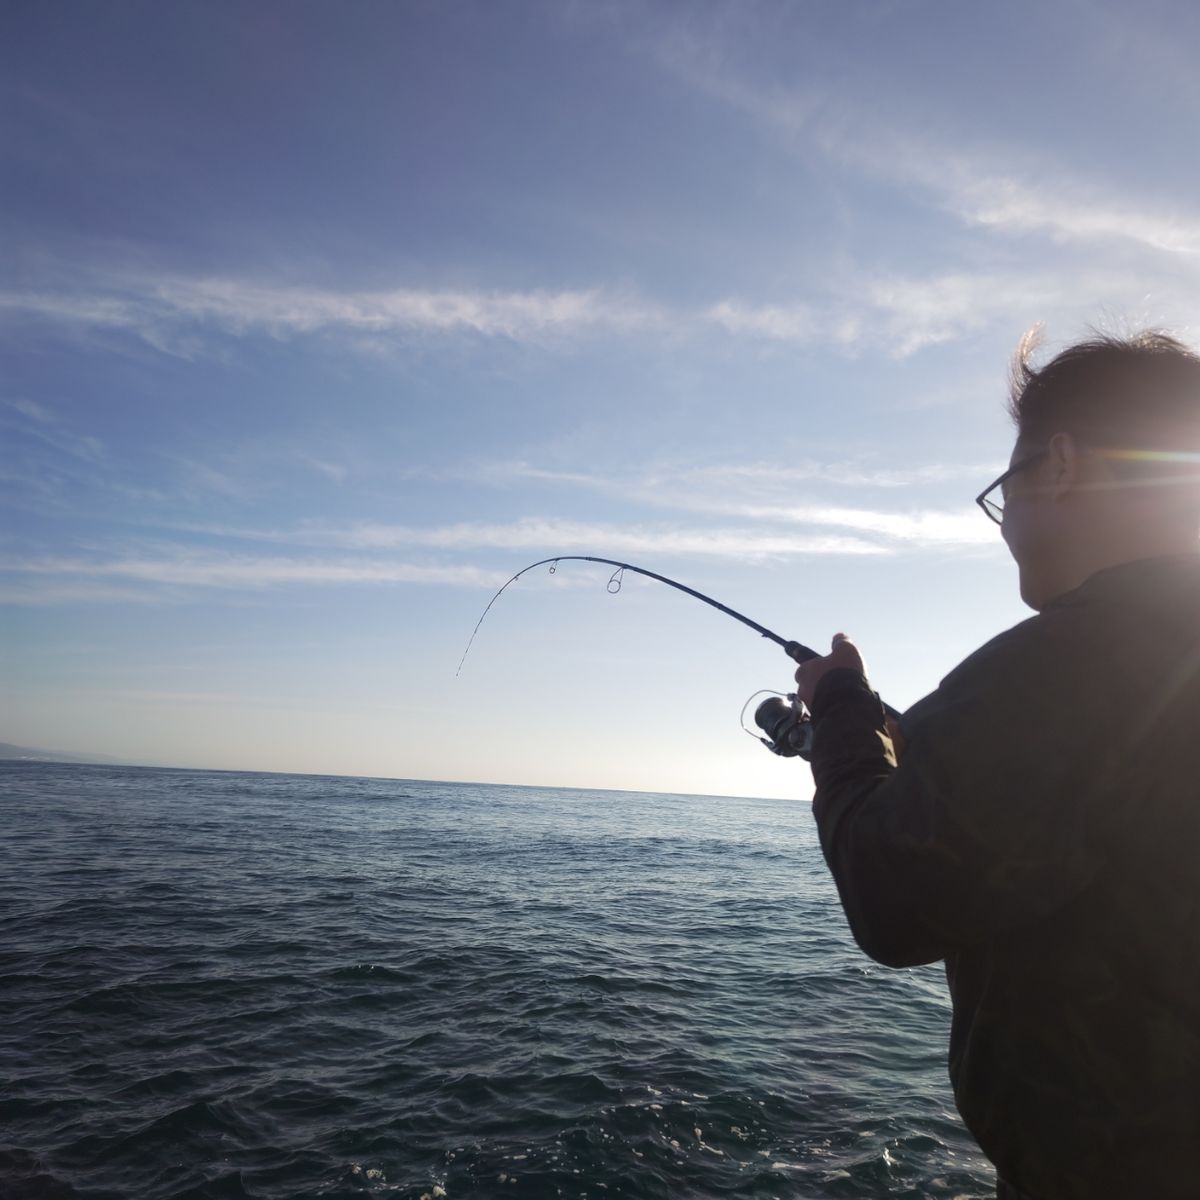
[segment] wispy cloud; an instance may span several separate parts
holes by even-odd
[[[165,705],[176,707],[216,707],[224,709],[268,708],[273,709],[302,709],[308,704],[305,698],[283,693],[276,695],[257,695],[249,693],[191,691],[177,690],[114,688],[98,690],[90,694],[102,701],[159,707]]]
[[[790,488],[802,483],[817,482],[849,487],[895,489],[938,482],[977,478],[998,468],[999,460],[985,462],[931,463],[906,467],[875,467],[863,462],[808,460],[784,465],[761,462],[717,464],[678,470],[667,477],[683,481],[729,484],[738,482],[768,484]]]
[[[494,470],[507,472],[509,477],[535,479],[596,489],[655,506],[728,519],[749,519],[757,530],[767,526],[802,525],[814,530],[844,529],[915,547],[986,545],[995,542],[995,529],[970,505],[948,510],[912,504],[902,508],[861,507],[821,502],[796,504],[796,489],[813,483],[886,490],[962,480],[984,482],[1002,467],[998,460],[984,463],[932,464],[906,469],[869,469],[860,464],[803,463],[792,466],[765,464],[719,464],[697,468],[647,468],[616,478],[609,475],[546,471],[520,463],[497,465]],[[529,524],[528,529],[556,529],[554,523]],[[393,529],[389,536],[404,536],[398,528],[382,526],[379,530]],[[584,527],[592,537],[595,527]],[[459,528],[478,530],[477,525]]]
[[[1145,272],[1098,267],[1066,273],[1049,270],[951,271],[920,275],[877,270],[843,273],[791,301],[767,303],[731,295],[693,309],[674,308],[628,291],[516,292],[394,290],[386,292],[342,292],[224,280],[171,280],[134,285],[113,281],[123,294],[108,298],[47,291],[0,293],[0,310],[53,322],[126,332],[163,351],[192,358],[203,351],[207,334],[283,339],[340,336],[345,345],[372,352],[409,336],[462,335],[537,344],[601,333],[625,337],[711,337],[715,331],[738,340],[820,347],[854,354],[867,348],[902,358],[929,346],[971,335],[998,321],[1025,324],[1031,312],[1043,315],[1076,307],[1081,296],[1122,307],[1146,294]],[[996,207],[972,209],[972,221],[992,224],[1021,220],[1078,229],[1089,227],[1081,214],[1014,202],[1012,211]],[[1167,300],[1191,314],[1195,277],[1159,279]],[[1095,228],[1105,221],[1129,229],[1137,225],[1133,215],[1116,211],[1095,216]],[[1200,249],[1200,228],[1175,235]]]
[[[102,557],[67,556],[15,559],[0,563],[8,580],[0,589],[0,600],[12,604],[127,600],[147,596],[131,590],[131,584],[145,588],[251,590],[289,586],[333,586],[403,584],[498,588],[512,572],[469,565],[434,565],[399,562],[378,558],[330,558],[167,553]],[[415,544],[455,548],[486,548],[546,553],[580,551],[608,556],[633,554],[699,556],[749,561],[810,555],[867,555],[888,553],[887,548],[862,539],[825,535],[758,534],[735,531],[651,531],[598,529],[594,526],[529,521],[510,527],[462,526],[436,531],[417,531],[371,525],[327,534],[341,544],[380,549]]]
[[[633,296],[602,290],[435,290],[412,288],[366,291],[340,291],[299,286],[270,285],[235,279],[115,279],[99,283],[100,295],[52,291],[0,292],[0,308],[53,321],[131,331],[160,346],[170,325],[205,325],[236,336],[253,332],[281,338],[331,332],[385,336],[418,333],[465,333],[523,341],[603,329],[629,330],[650,328],[665,321],[665,314]]]
[[[107,456],[104,444],[94,436],[80,433],[71,428],[54,412],[44,405],[22,397],[0,400],[0,429],[5,429],[48,447],[68,457],[86,463],[100,462]]]
[[[732,335],[746,335],[790,342],[812,342],[834,334],[826,315],[815,306],[807,303],[757,305],[727,298],[707,309],[707,318]]]
[[[154,601],[154,595],[145,588],[115,584],[102,580],[92,580],[87,578],[54,579],[34,574],[0,581],[0,605],[19,607],[40,607],[44,606],[144,603]]]
[[[347,466],[342,463],[334,462],[308,454],[298,456],[301,462],[320,475],[332,482],[340,485],[345,482],[349,473]]]
[[[740,300],[725,300],[709,309],[707,316],[732,335],[800,345],[822,344],[844,349],[877,348],[902,359],[927,346],[943,343],[977,331],[996,318],[1028,313],[1031,304],[1045,303],[1054,285],[1049,281],[1032,279],[1026,274],[1000,275],[957,272],[935,277],[876,276],[857,279],[850,295],[837,296],[821,307],[803,302],[792,305],[762,305]]]
[[[924,192],[932,204],[969,225],[1015,234],[1044,233],[1057,241],[1137,246],[1166,256],[1192,258],[1200,257],[1200,215],[1190,197],[1174,209],[1152,193],[1131,193],[1107,180],[1084,178],[1031,159],[1025,145],[998,142],[966,152],[869,101],[846,94],[834,95],[801,81],[782,83],[749,72],[724,43],[725,30],[702,34],[693,21],[685,27],[660,30],[657,40],[643,46],[684,85],[746,116],[806,160],[815,152],[862,175]],[[802,307],[760,310],[759,323],[795,340],[806,331],[813,314]],[[1173,58],[1181,85],[1195,92],[1194,71],[1179,68],[1178,46],[1160,43],[1151,52],[1159,68]],[[1120,37],[1127,39],[1116,59],[1126,61],[1129,42],[1144,39],[1148,31],[1128,22]]]
[[[119,579],[153,584],[216,588],[260,588],[292,584],[318,585],[408,583],[479,587],[500,585],[505,577],[502,572],[467,565],[445,566],[376,561],[329,560],[268,557],[163,554],[158,556],[100,558],[62,557],[15,559],[0,564],[0,569],[18,576],[65,576],[80,579]]]
[[[607,556],[632,554],[712,557],[743,561],[807,555],[853,555],[885,553],[887,548],[861,539],[819,532],[800,534],[741,528],[698,528],[637,525],[623,526],[545,518],[527,518],[507,524],[465,523],[429,529],[379,524],[352,526],[326,535],[358,548],[379,548],[417,545],[445,549],[481,548],[553,552],[583,551]]]
[[[766,304],[729,296],[696,311],[674,310],[631,294],[616,296],[603,291],[506,293],[397,291],[374,293],[341,293],[212,280],[162,282],[116,300],[47,292],[0,293],[0,308],[50,321],[132,333],[160,350],[192,357],[201,349],[195,330],[211,329],[233,337],[260,335],[281,339],[334,334],[394,338],[410,334],[464,334],[529,342],[600,332],[642,336],[649,334],[704,336],[718,330],[733,338],[852,349],[868,344],[901,355],[975,330],[992,317],[1028,310],[1032,298],[1046,298],[1048,283],[1027,276],[972,276],[957,274],[938,277],[857,279],[840,292],[824,292],[818,299]]]
[[[978,510],[966,509],[960,512],[928,511],[892,512],[845,508],[812,506],[762,509],[755,506],[744,506],[746,516],[767,516],[806,525],[832,526],[856,530],[919,546],[951,546],[994,545],[997,541],[995,527],[982,520]]]
[[[966,158],[951,159],[930,147],[924,153],[914,154],[892,168],[928,189],[944,208],[967,223],[1013,233],[1046,232],[1058,241],[1130,243],[1170,256],[1200,257],[1200,219],[1195,212],[1165,211],[1159,202],[1142,197],[1107,194],[1093,182],[1068,178],[1034,182],[1011,168],[1007,171]]]
[[[1122,323],[1183,329],[1200,322],[1196,291],[1200,283],[1200,260],[1194,270],[1159,272],[1103,267],[1054,270],[952,271],[927,275],[875,272],[846,277],[818,315],[808,302],[791,307],[727,300],[710,310],[711,318],[732,334],[773,342],[841,348],[854,353],[872,349],[903,359],[927,347],[954,342],[1003,324],[1015,330],[1029,324],[1032,316],[1066,322],[1094,321],[1107,310],[1122,314]]]
[[[428,528],[382,523],[306,523],[290,529],[265,529],[193,526],[195,533],[286,546],[359,551],[396,550],[415,547],[447,551],[476,550],[519,550],[546,554],[580,552],[609,556],[631,554],[721,558],[745,562],[810,555],[855,555],[893,553],[897,550],[994,544],[994,530],[977,512],[912,509],[900,512],[827,505],[757,504],[697,495],[681,498],[677,506],[693,513],[752,521],[750,525],[701,526],[649,524],[615,524],[528,516],[508,523],[467,522]]]
[[[786,500],[796,487],[816,483],[840,488],[901,489],[953,480],[979,479],[1000,470],[1000,458],[983,462],[931,463],[902,467],[879,467],[865,461],[808,459],[783,464],[760,461],[715,463],[699,466],[681,465],[667,462],[637,466],[620,471],[591,472],[559,470],[520,460],[495,461],[439,471],[437,477],[503,484],[523,480],[595,489],[643,499],[653,497],[668,506],[681,489],[698,488],[746,491],[752,489]]]
[[[1027,323],[1030,311],[1043,313],[1060,307],[1069,300],[1067,281],[1048,274],[1032,275],[1028,272],[988,272],[972,273],[957,271],[931,277],[879,277],[867,283],[868,302],[879,320],[882,334],[897,356],[904,357],[925,347],[945,343],[984,328],[997,319]]]
[[[837,304],[800,302],[784,305],[759,305],[730,297],[690,312],[654,302],[627,290],[619,294],[601,287],[576,291],[395,290],[362,292],[266,285],[252,281],[176,278],[161,280],[98,280],[94,286],[102,295],[50,290],[0,293],[0,310],[53,323],[134,334],[159,350],[191,357],[203,348],[196,333],[207,330],[234,337],[257,335],[283,339],[338,335],[373,353],[383,341],[414,335],[469,335],[528,343],[603,332],[627,335],[702,335],[718,328],[730,336],[807,343],[823,341],[846,347],[858,341],[867,322],[848,311],[834,314]]]
[[[853,352],[866,346],[899,356],[974,332],[996,318],[1017,319],[1063,302],[1070,292],[1066,281],[1046,272],[1036,276],[1026,271],[913,276],[876,274],[828,282],[820,293],[782,304],[729,296],[693,310],[674,309],[628,292],[619,295],[600,288],[573,292],[443,292],[402,289],[386,292],[340,292],[222,280],[171,280],[132,285],[114,280],[122,295],[108,298],[49,292],[0,293],[0,308],[50,321],[132,333],[160,350],[192,357],[201,351],[203,330],[234,337],[265,336],[280,339],[338,335],[360,345],[362,338],[392,340],[410,335],[468,335],[530,343],[600,333],[642,337],[649,335],[706,337],[717,330],[734,339],[820,346]],[[1111,291],[1123,282],[1107,275],[1084,282]]]

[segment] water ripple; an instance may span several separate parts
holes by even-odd
[[[849,941],[803,807],[775,802],[344,779],[0,763],[0,819],[13,834],[0,847],[0,1057],[8,1086],[0,1103],[0,1193],[13,1200],[163,1200],[187,1197],[686,1197],[986,1197],[995,1184],[953,1113],[943,1059],[949,1008],[936,970],[888,972],[863,960]]]

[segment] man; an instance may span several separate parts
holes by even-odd
[[[814,719],[814,811],[825,856],[858,945],[872,958],[895,968],[944,960],[954,1008],[948,1061],[959,1111],[999,1173],[998,1196],[1039,1200],[1194,1200],[1200,1196],[1200,357],[1166,335],[1145,334],[1129,339],[1098,338],[1064,351],[1039,371],[1031,367],[1028,337],[1014,362],[1011,409],[1019,431],[1008,469],[980,499],[1018,563],[1021,596],[1037,614],[976,651],[903,717],[892,739],[856,646],[839,633],[830,655],[800,666],[795,678]]]

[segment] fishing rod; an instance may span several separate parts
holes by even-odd
[[[793,661],[801,663],[820,657],[818,652],[794,640],[787,639],[730,607],[699,591],[659,573],[628,563],[596,556],[559,555],[532,563],[517,572],[499,588],[489,601],[474,628],[455,673],[458,677],[480,628],[489,611],[506,589],[525,574],[541,566],[549,565],[549,574],[555,574],[560,561],[581,561],[616,567],[606,586],[610,595],[620,592],[624,572],[630,571],[661,583],[695,598],[741,623],[780,646]],[[810,758],[813,732],[810,716],[794,693],[785,695],[763,689],[750,697],[742,709],[742,728],[780,756]],[[755,723],[768,737],[759,737],[745,727],[744,714],[751,700],[761,694],[768,694],[768,699],[759,704],[754,713]],[[899,718],[899,712],[885,703],[884,710],[890,717]]]

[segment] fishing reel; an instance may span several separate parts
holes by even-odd
[[[811,758],[814,730],[811,717],[803,704],[794,693],[786,695],[765,690],[753,693],[742,709],[742,728],[749,734],[755,737],[773,753],[785,757],[800,757],[807,761]],[[745,725],[745,711],[757,696],[766,694],[767,698],[760,702],[754,712],[754,723],[766,736],[757,735]]]

